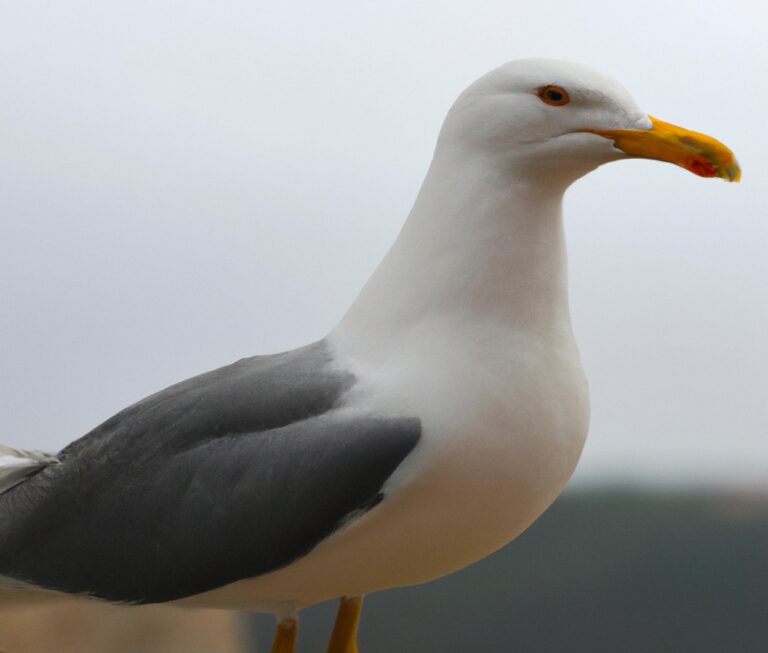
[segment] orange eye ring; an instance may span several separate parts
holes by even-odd
[[[539,88],[537,93],[540,99],[547,104],[553,106],[564,106],[570,102],[570,97],[568,92],[563,88],[552,84]]]

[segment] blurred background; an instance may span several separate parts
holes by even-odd
[[[592,390],[592,429],[579,469],[564,497],[520,539],[494,556],[438,583],[370,596],[361,633],[364,653],[380,651],[764,651],[768,630],[768,244],[765,104],[768,100],[768,10],[761,2],[646,2],[635,7],[613,2],[319,2],[81,1],[0,2],[0,412],[4,445],[56,450],[126,405],[171,383],[247,355],[285,350],[321,337],[331,329],[396,236],[421,183],[444,114],[458,93],[478,76],[508,59],[542,55],[587,63],[618,78],[649,114],[719,137],[736,152],[745,174],[740,186],[702,180],[672,166],[642,160],[610,164],[578,182],[566,196],[573,320]],[[73,624],[73,651],[170,650],[229,650],[225,646],[262,648],[271,626],[268,619],[85,607],[0,606],[0,651],[64,651],[61,623]],[[320,605],[303,616],[302,651],[322,650],[334,608]],[[209,647],[192,624],[200,625],[221,647]]]

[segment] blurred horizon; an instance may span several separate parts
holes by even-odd
[[[493,653],[506,650],[547,653],[566,650],[574,652],[677,653],[681,651],[763,653],[768,632],[765,608],[768,603],[768,495],[687,488],[683,491],[620,488],[566,491],[544,515],[514,541],[483,560],[433,582],[372,593],[365,599],[359,639],[362,652],[421,651]],[[163,604],[135,607],[82,600],[33,606],[0,605],[0,648],[17,653],[153,653],[218,651],[269,652],[275,623],[273,616],[174,608]],[[332,600],[300,611],[297,653],[325,650],[337,605]]]
[[[768,632],[765,607],[768,603],[768,495],[736,497],[716,491],[653,492],[618,488],[610,490],[568,492],[559,498],[546,513],[514,541],[483,560],[432,583],[377,592],[366,598],[361,623],[359,647],[367,653],[419,650],[424,651],[494,653],[498,651],[570,652],[677,653],[690,650],[699,653],[763,653]],[[335,616],[336,602],[328,602],[300,611],[298,653],[322,650]],[[250,652],[268,651],[275,621],[268,615],[248,616]]]

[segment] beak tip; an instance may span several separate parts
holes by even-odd
[[[733,165],[726,167],[725,172],[723,178],[730,182],[738,183],[741,179],[741,169],[737,164],[733,164]]]

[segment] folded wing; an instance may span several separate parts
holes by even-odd
[[[323,342],[291,352],[249,359],[179,384],[137,403],[63,450],[58,464],[49,466],[0,497],[0,575],[55,590],[92,595],[112,601],[143,603],[178,599],[280,568],[303,556],[352,517],[382,501],[385,481],[417,444],[421,431],[418,419],[366,415],[350,406],[339,408],[339,397],[355,382],[351,376],[337,370]]]

